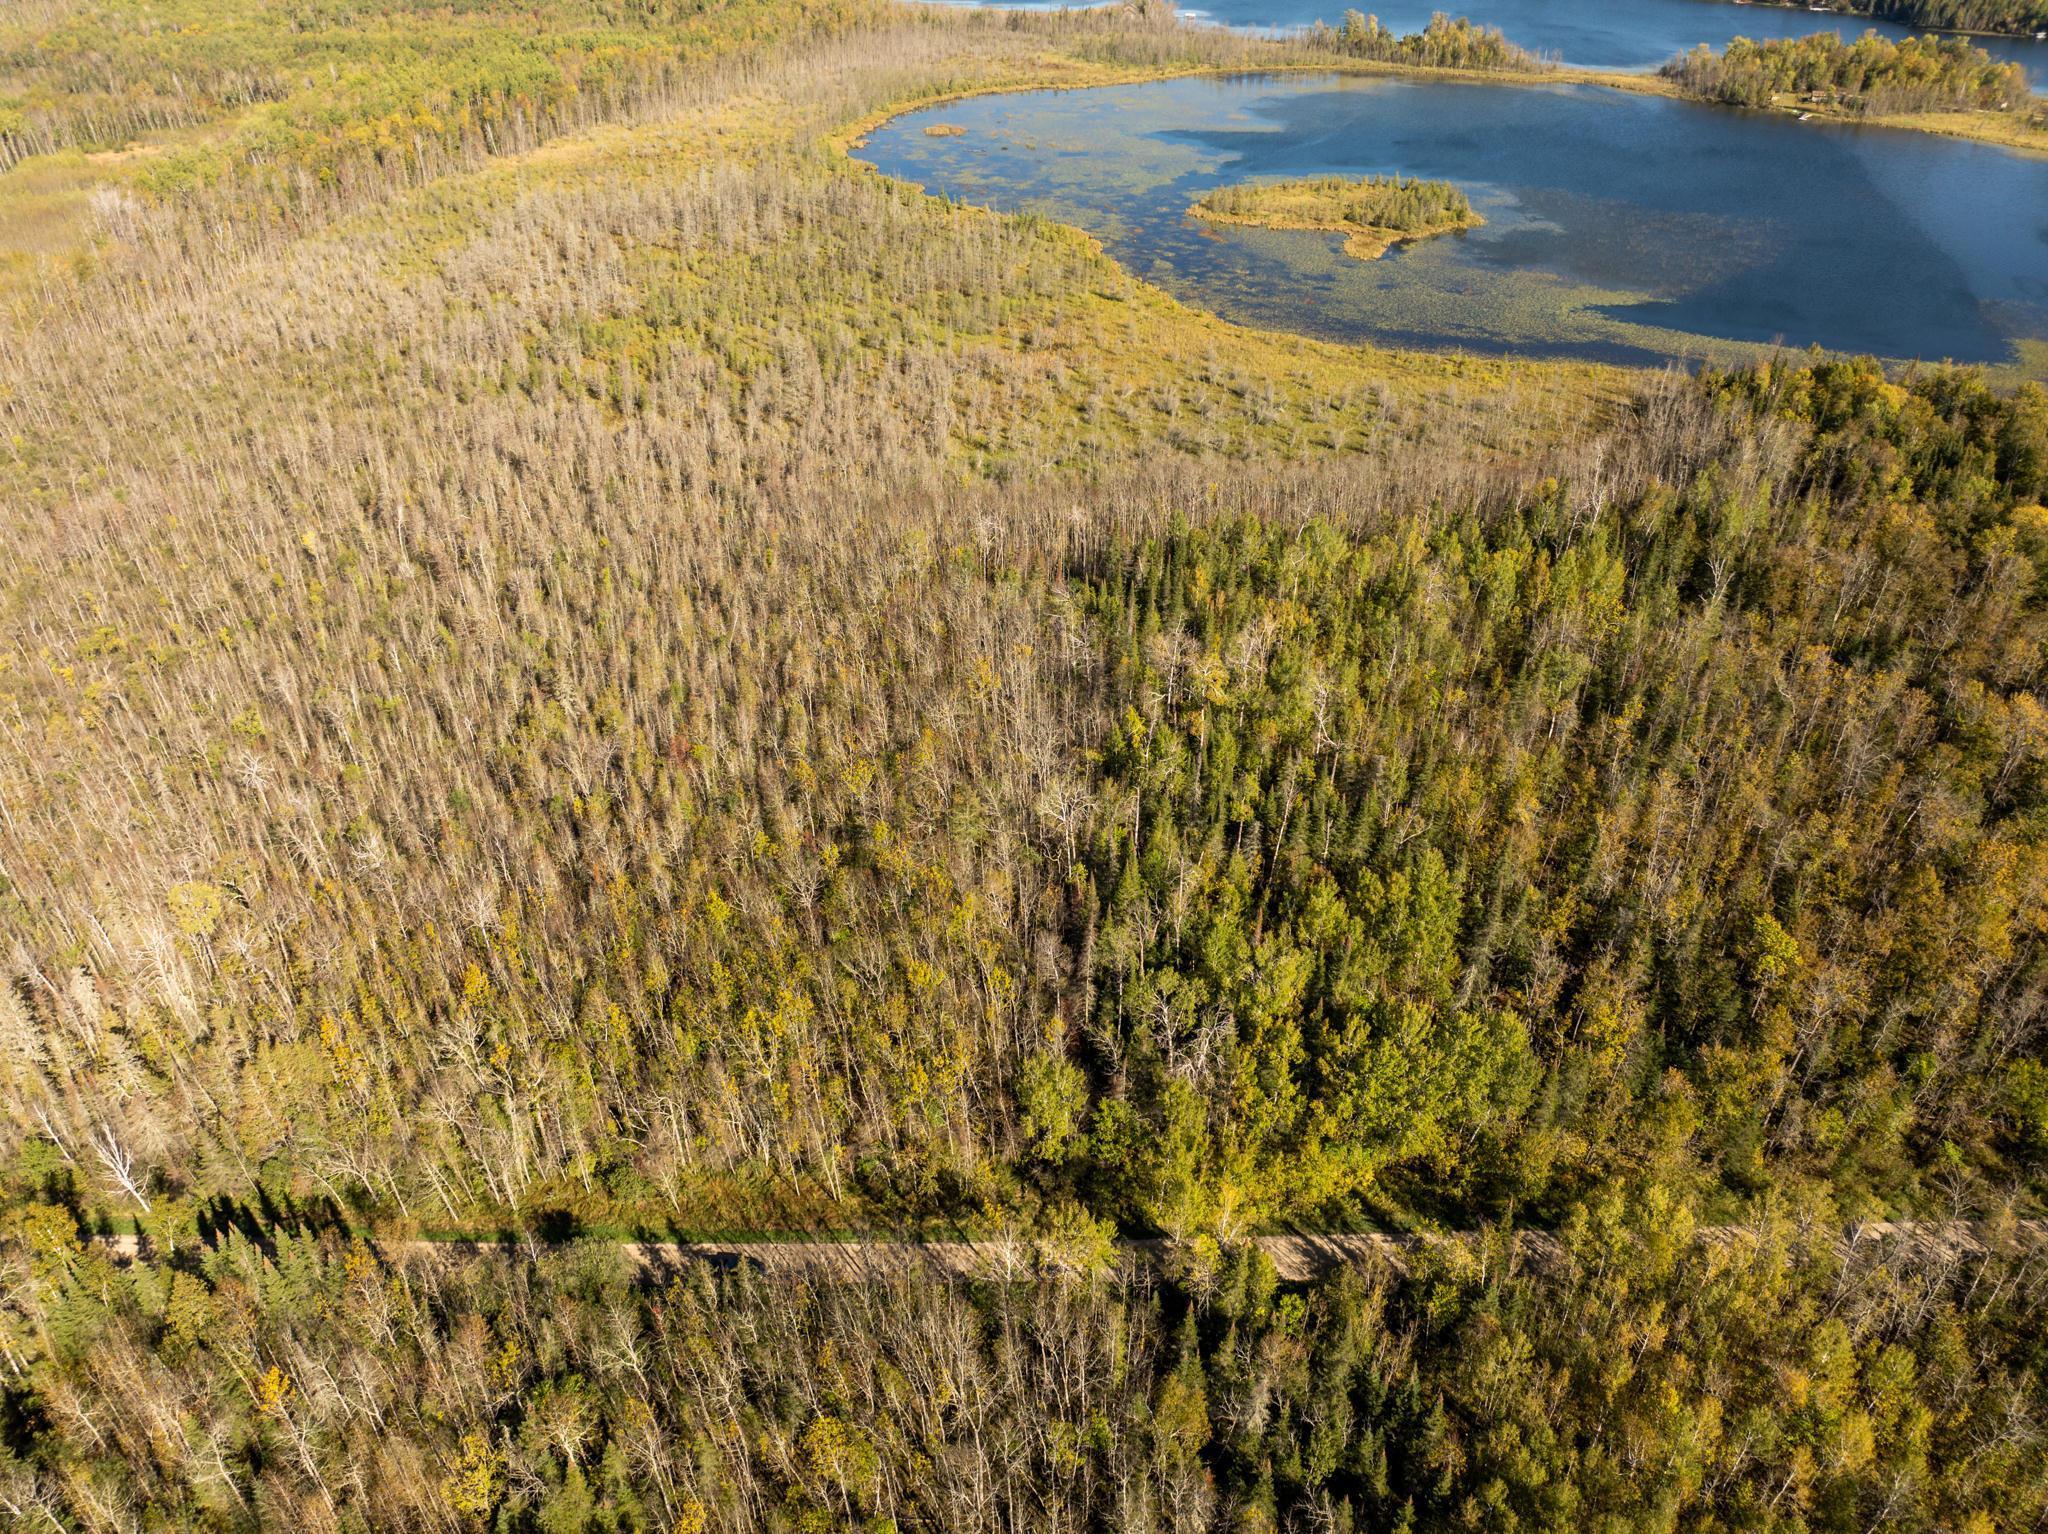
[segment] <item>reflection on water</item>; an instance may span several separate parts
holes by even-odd
[[[885,172],[966,201],[1050,216],[1092,231],[1123,264],[1181,297],[1239,321],[1344,339],[1630,360],[1729,354],[1732,344],[1813,345],[1891,357],[2010,363],[2015,337],[2048,338],[2048,160],[1921,134],[1814,124],[1592,88],[1271,76],[992,96],[907,115],[877,131],[859,154]],[[1219,183],[1328,174],[1407,174],[1458,183],[1488,222],[1483,228],[1408,245],[1372,263],[1342,256],[1340,235],[1213,226],[1185,217],[1189,202]],[[957,137],[928,137],[923,128],[941,121],[967,130]]]

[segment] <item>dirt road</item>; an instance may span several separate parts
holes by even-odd
[[[679,1269],[697,1261],[728,1269],[747,1267],[769,1275],[848,1281],[925,1274],[952,1280],[1021,1280],[1070,1266],[1058,1251],[1021,1239],[988,1241],[824,1240],[621,1242],[620,1248],[636,1265],[650,1270]],[[1849,1226],[1839,1239],[1844,1250],[1863,1250],[1875,1245],[1925,1259],[1980,1256],[1995,1246],[2018,1245],[2048,1255],[2048,1221],[2021,1221],[2003,1233],[1966,1222],[1869,1222]],[[1308,1281],[1345,1264],[1378,1257],[1400,1266],[1413,1251],[1428,1242],[1471,1237],[1378,1233],[1316,1235],[1271,1235],[1252,1238],[1272,1261],[1281,1280]],[[537,1238],[521,1241],[403,1240],[371,1243],[388,1261],[427,1262],[524,1249],[538,1254],[551,1244]],[[1556,1259],[1564,1250],[1555,1235],[1531,1230],[1517,1233],[1518,1256],[1538,1263]],[[1166,1264],[1175,1256],[1174,1244],[1158,1238],[1118,1241],[1118,1249],[1138,1260]],[[1746,1226],[1706,1226],[1695,1231],[1695,1239],[1712,1244],[1734,1244],[1753,1238]],[[142,1256],[142,1243],[135,1236],[109,1236],[101,1241],[120,1260]]]

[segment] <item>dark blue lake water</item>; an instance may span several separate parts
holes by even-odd
[[[1732,359],[1762,344],[2020,366],[2038,374],[2048,363],[2048,159],[1930,135],[1793,120],[1587,86],[1526,86],[1293,76],[1169,81],[1125,87],[981,97],[900,117],[872,135],[858,157],[930,191],[1006,211],[1038,212],[1094,232],[1126,267],[1184,299],[1241,322],[1349,340],[1638,362],[1675,357]],[[1327,174],[1410,174],[1457,183],[1487,221],[1484,228],[1405,245],[1370,263],[1343,256],[1339,235],[1212,226],[1185,216],[1192,200],[1220,183]],[[958,136],[927,135],[940,122],[966,130]]]

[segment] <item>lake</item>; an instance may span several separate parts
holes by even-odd
[[[1808,12],[1803,7],[1731,4],[1721,0],[1475,0],[1465,5],[1396,0],[1389,3],[1359,5],[1397,33],[1420,32],[1436,10],[1496,27],[1520,46],[1577,66],[1639,70],[1653,68],[1703,42],[1720,49],[1737,34],[1761,41],[1834,30],[1849,40],[1870,29],[1895,39],[1919,30],[1864,19]],[[1268,32],[1295,30],[1320,20],[1336,25],[1347,7],[1339,0],[1191,0],[1182,15],[1244,30]],[[2022,63],[2037,91],[2048,85],[2048,43],[2027,38],[1973,37],[1970,41],[1998,57]],[[1027,0],[1023,8],[1057,9]]]
[[[1775,344],[1916,359],[2041,365],[2047,346],[2022,359],[2015,341],[2048,342],[2048,159],[1917,133],[1796,120],[1584,85],[1520,85],[1294,75],[1166,81],[1121,87],[986,96],[904,115],[870,135],[857,157],[929,191],[1009,212],[1036,212],[1091,231],[1127,269],[1227,319],[1341,340],[1630,362],[1735,357]],[[1451,181],[1467,192],[1486,227],[1403,246],[1370,263],[1344,256],[1338,234],[1213,226],[1185,216],[1190,202],[1217,184],[1316,175],[1399,174]],[[927,135],[934,123],[966,130],[956,136]]]

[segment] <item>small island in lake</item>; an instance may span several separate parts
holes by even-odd
[[[1327,230],[1348,234],[1344,252],[1360,260],[1373,260],[1397,243],[1479,226],[1485,221],[1472,210],[1464,193],[1450,183],[1413,178],[1374,176],[1363,178],[1325,177],[1216,188],[1190,206],[1190,215],[1213,222],[1281,229]]]

